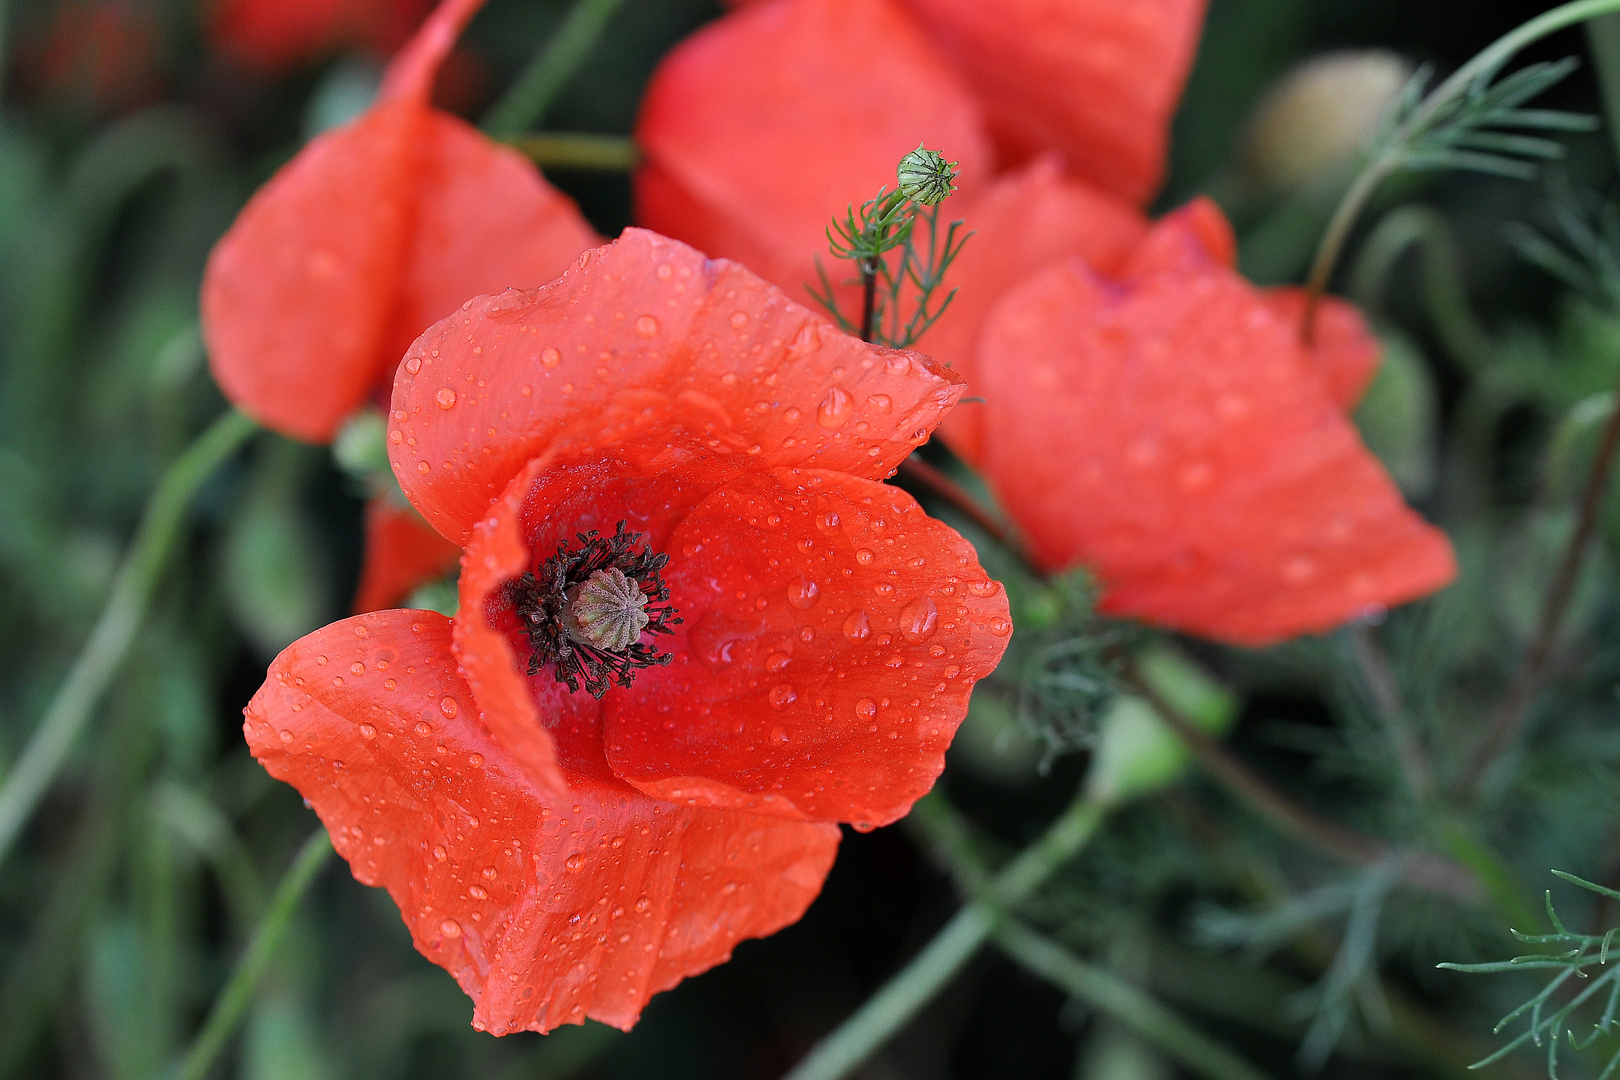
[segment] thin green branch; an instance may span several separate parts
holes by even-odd
[[[1008,919],[995,930],[995,942],[1014,960],[1092,1007],[1116,1019],[1168,1054],[1191,1072],[1212,1080],[1266,1080],[1265,1075],[1218,1041],[1204,1034],[1144,991],[1112,973],[1084,962],[1067,950],[1016,921]]]
[[[1110,806],[1084,796],[1076,799],[1045,833],[996,875],[982,896],[966,905],[929,944],[854,1014],[823,1040],[782,1080],[837,1080],[855,1069],[936,995],[989,938],[1003,910],[1026,898],[1085,847],[1107,816]]]
[[[577,0],[562,23],[486,116],[482,125],[485,132],[496,139],[516,136],[539,122],[552,102],[589,55],[623,0]]]
[[[233,409],[217,420],[169,468],[155,490],[98,623],[44,717],[0,789],[0,863],[4,858],[38,803],[57,776],[75,742],[125,656],[146,613],[154,588],[177,538],[186,510],[199,487],[259,428],[245,413]]]
[[[1556,31],[1620,9],[1620,0],[1573,0],[1526,22],[1477,54],[1422,100],[1375,149],[1343,197],[1320,242],[1307,280],[1308,300],[1301,330],[1302,340],[1308,343],[1313,339],[1316,310],[1355,221],[1381,183],[1404,164],[1414,139],[1450,118],[1457,101],[1528,45]],[[1553,66],[1508,77],[1504,84],[1485,92],[1482,104],[1491,107],[1480,116],[1484,126],[1512,116],[1522,125],[1554,129],[1568,128],[1553,114],[1534,112],[1515,114],[1508,112],[1519,103],[1520,90],[1532,89],[1553,76]],[[1476,162],[1463,151],[1455,151],[1449,164],[1478,168],[1492,165],[1482,154]],[[1438,158],[1421,164],[1448,164]]]
[[[639,153],[634,141],[625,136],[564,132],[548,132],[517,136],[504,140],[541,168],[574,169],[619,172],[626,172],[638,165]]]
[[[217,998],[209,1015],[175,1075],[175,1080],[203,1080],[226,1043],[242,1020],[258,985],[273,960],[301,900],[333,849],[327,831],[322,827],[305,842],[273,895],[266,914],[252,941]]]

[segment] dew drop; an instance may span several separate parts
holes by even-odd
[[[424,721],[416,724],[414,730],[419,736],[426,737],[430,735],[432,730],[429,724]]]
[[[391,691],[397,688],[397,684],[396,680],[389,678],[384,681],[384,689]]]
[[[787,586],[787,597],[790,604],[800,610],[807,610],[814,606],[819,596],[819,587],[815,582],[800,576]]]
[[[576,852],[566,857],[564,865],[571,872],[578,872],[582,869],[585,860],[581,853]]]
[[[406,370],[413,375],[419,372],[422,362],[420,358],[414,356],[407,359],[405,364]]]
[[[280,729],[279,736],[282,742],[289,743],[293,741],[294,735],[292,731],[287,729]]]
[[[376,734],[376,730],[374,726],[368,723],[364,723],[360,725],[359,730],[363,738],[370,740],[375,738]]]
[[[862,566],[869,566],[873,562],[875,557],[873,551],[863,548],[855,550],[854,556],[858,564]]]
[[[821,515],[818,519],[818,524],[823,530],[830,531],[837,528],[840,524],[841,519],[836,512],[828,512]]]
[[[889,396],[881,394],[875,394],[869,398],[868,403],[875,411],[885,414],[890,413],[892,409],[892,402]]]
[[[326,655],[322,654],[323,655],[318,655],[316,661],[318,666],[324,666],[330,661]]]
[[[475,752],[469,756],[468,760],[470,765],[475,768],[480,767],[484,761],[483,755]]]
[[[790,741],[790,737],[786,730],[778,726],[771,729],[770,734],[770,738],[773,743],[784,745]]]
[[[870,698],[864,698],[857,702],[855,708],[857,715],[863,718],[869,719],[875,716],[877,712],[877,706],[875,701]]]
[[[650,338],[656,336],[659,331],[659,324],[656,318],[651,315],[643,314],[636,319],[636,330],[641,336]]]
[[[977,597],[987,597],[996,595],[1001,589],[1000,583],[989,579],[968,583],[968,591]]]
[[[767,657],[765,664],[767,671],[773,674],[781,673],[791,662],[791,657],[785,653],[773,652]]]
[[[871,633],[870,621],[864,609],[857,609],[848,616],[842,625],[843,633],[847,640],[853,643],[863,642]]]
[[[772,707],[779,710],[785,709],[792,705],[797,699],[797,691],[791,684],[782,683],[775,686],[769,691],[768,699]]]
[[[499,874],[494,866],[485,866],[481,872],[483,877],[487,880],[494,881]]]
[[[989,628],[993,633],[999,636],[1005,636],[1011,632],[1012,628],[1012,623],[1005,617],[997,616],[990,621]]]
[[[938,609],[930,597],[924,596],[916,599],[902,609],[899,616],[899,627],[902,635],[908,642],[917,643],[925,641],[934,634],[938,623]]]
[[[359,662],[354,662],[350,668],[351,674],[355,676],[363,676],[365,671],[363,663]]]
[[[444,919],[440,925],[440,929],[444,936],[450,938],[456,938],[460,936],[462,931],[459,923],[452,919]]]
[[[541,364],[547,368],[554,367],[560,363],[561,359],[561,355],[559,350],[555,348],[545,348],[541,354]]]
[[[439,861],[444,861],[447,857],[446,849],[441,845],[435,845],[432,851],[434,858]]]
[[[440,700],[439,704],[440,710],[446,718],[453,718],[458,715],[459,707],[458,703],[454,697],[446,696]]]
[[[849,419],[852,409],[852,401],[850,395],[842,388],[834,387],[828,391],[818,408],[817,419],[821,426],[829,429],[840,427]]]
[[[651,902],[648,897],[642,896],[636,900],[634,906],[636,911],[640,913],[645,913],[651,908]]]
[[[469,887],[468,892],[472,898],[480,900],[487,899],[488,895],[487,891],[482,887],[478,885],[473,885]]]
[[[747,325],[749,317],[745,312],[739,310],[732,313],[729,318],[729,322],[732,327],[739,330]]]
[[[421,473],[429,473],[431,466],[425,461],[419,461],[416,469]]]
[[[455,392],[448,388],[442,388],[436,393],[435,398],[438,405],[441,409],[450,409],[455,405],[457,400]]]

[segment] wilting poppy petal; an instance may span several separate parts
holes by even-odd
[[[875,479],[890,474],[961,395],[961,381],[924,356],[874,347],[849,337],[740,265],[706,258],[682,243],[632,228],[616,243],[591,252],[558,280],[538,290],[482,297],[422,335],[396,373],[389,446],[394,471],[411,502],[447,537],[462,541],[515,474],[569,429],[586,422],[599,426],[615,407],[633,416],[703,415],[688,430],[705,432],[713,455],[739,454],[756,468],[787,464],[836,469]]]
[[[416,588],[445,574],[455,567],[460,555],[460,548],[444,539],[413,510],[382,497],[369,502],[366,509],[364,558],[354,606],[356,614],[398,606]]]
[[[904,0],[983,100],[998,149],[1013,163],[1054,148],[1064,155],[1073,173],[1129,201],[1146,204],[1161,183],[1170,121],[1195,56],[1206,0]]]
[[[1011,630],[1002,588],[985,577],[969,544],[895,488],[839,473],[779,469],[742,478],[705,498],[668,537],[670,599],[685,619],[668,646],[673,664],[641,672],[633,686],[603,701],[608,760],[618,774],[656,797],[693,805],[854,822],[859,829],[891,823],[932,787],[975,681],[995,668]]]
[[[426,107],[432,76],[479,0],[446,0],[391,66],[380,102],[353,124],[315,139],[255,195],[211,255],[202,286],[202,315],[212,371],[229,398],[267,426],[308,441],[329,441],[345,418],[383,386],[405,346],[431,322],[480,292],[541,284],[596,238],[574,208],[515,153],[487,141],[460,121]]]
[[[1328,392],[1299,343],[1297,326],[1276,316],[1260,294],[1234,273],[1217,268],[1156,270],[1163,260],[1145,260],[1122,282],[1103,279],[1079,260],[1054,267],[1015,289],[989,316],[977,360],[986,387],[985,470],[1045,568],[1090,565],[1105,583],[1104,609],[1233,643],[1258,646],[1326,627],[1434,591],[1455,576],[1455,562],[1447,539],[1411,512]],[[1172,249],[1177,237],[1155,235],[1143,247]],[[1174,218],[1154,230],[1160,234],[1184,227]]]
[[[532,786],[498,744],[484,735],[452,653],[450,622],[435,613],[392,611],[354,617],[311,634],[283,651],[248,708],[244,730],[253,752],[271,774],[292,784],[310,801],[359,881],[389,889],[421,953],[453,974],[475,1003],[474,1025],[498,1034],[594,1019],[628,1029],[652,994],[725,960],[738,941],[774,932],[799,918],[820,888],[839,842],[837,827],[662,804],[611,778],[571,773],[568,792],[556,797]]]
[[[1061,256],[1079,256],[1103,272],[1111,272],[1148,232],[1148,221],[1134,206],[1062,175],[1055,158],[1048,156],[1013,174],[999,178],[963,210],[965,225],[973,234],[952,266],[948,282],[957,292],[941,318],[926,333],[918,347],[945,362],[968,380],[967,394],[978,395],[971,361],[982,321],[993,304],[1016,283]],[[977,402],[954,409],[941,427],[941,435],[967,462],[976,462],[981,451],[980,406]]]
[[[803,301],[805,285],[816,281],[815,258],[828,264],[826,228],[832,217],[894,185],[897,161],[921,141],[960,162],[958,185],[970,193],[986,178],[992,160],[978,105],[907,14],[889,0],[776,0],[731,13],[684,41],[663,60],[646,90],[635,134],[647,162],[635,178],[638,221],[717,256],[735,258]],[[843,267],[828,265],[833,277],[847,276]]]

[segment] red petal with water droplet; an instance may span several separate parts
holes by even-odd
[[[664,549],[672,558],[664,576],[683,621],[668,645],[673,664],[643,671],[629,689],[612,691],[603,701],[608,761],[619,775],[656,797],[687,804],[878,826],[902,817],[938,776],[974,683],[995,668],[1009,640],[1008,601],[999,585],[989,582],[970,545],[898,489],[839,473],[780,469],[748,476],[710,494],[673,530]]]
[[[1383,349],[1361,314],[1353,305],[1333,297],[1321,297],[1316,315],[1313,340],[1308,352],[1330,395],[1347,411],[1353,410],[1377,372]],[[1297,287],[1280,287],[1262,291],[1262,301],[1278,316],[1297,329],[1302,324],[1307,294],[1305,290]]]
[[[316,138],[253,197],[212,253],[204,277],[201,308],[211,367],[226,396],[261,422],[288,435],[314,442],[329,442],[346,417],[385,385],[405,346],[432,322],[479,293],[543,284],[596,239],[571,202],[551,188],[524,159],[425,103],[432,74],[477,0],[447,0],[395,62],[383,99],[353,124]]]
[[[968,381],[968,396],[982,393],[974,384],[973,351],[984,319],[991,306],[1013,285],[1057,258],[1077,255],[1105,273],[1114,269],[1146,234],[1150,223],[1135,207],[1088,185],[1062,176],[1056,159],[1048,155],[1015,174],[1002,177],[964,208],[965,228],[974,233],[951,268],[948,284],[958,290],[942,318],[926,332],[918,347],[948,364]],[[952,449],[970,463],[977,462],[981,451],[982,404],[973,402],[951,411],[940,430]]]
[[[356,614],[398,606],[417,588],[446,574],[456,566],[461,549],[443,538],[413,510],[381,498],[371,500],[366,509],[364,558],[354,606]]]
[[[881,186],[893,187],[899,158],[922,142],[961,163],[958,185],[970,193],[988,177],[992,156],[977,103],[907,14],[889,0],[783,0],[731,13],[688,38],[662,61],[643,98],[635,136],[648,164],[636,176],[637,220],[716,256],[736,258],[802,301],[805,285],[816,281],[817,255],[836,279],[848,276],[848,265],[829,260],[825,230],[831,217],[874,197]]]
[[[483,734],[451,651],[450,622],[435,613],[391,611],[353,617],[301,639],[282,653],[246,710],[245,735],[254,753],[272,775],[294,785],[312,804],[359,881],[390,891],[421,953],[450,972],[475,1002],[474,1025],[498,1034],[525,1029],[543,1031],[588,1017],[629,1029],[652,994],[723,961],[738,941],[771,933],[797,920],[820,889],[839,842],[837,827],[662,804],[613,779],[571,773],[569,790],[558,798],[534,787],[498,744]]]
[[[1155,257],[1134,260],[1124,281],[1106,280],[1079,261],[1053,267],[1014,290],[989,316],[977,362],[987,387],[985,469],[1042,567],[1089,565],[1104,581],[1106,610],[1237,644],[1260,645],[1314,631],[1429,593],[1453,579],[1456,564],[1447,538],[1408,509],[1383,469],[1365,448],[1298,342],[1298,325],[1277,315],[1257,291],[1230,270],[1162,255],[1185,249],[1184,219],[1171,217],[1143,244]]]
[[[873,478],[887,476],[932,430],[961,393],[961,379],[924,356],[871,346],[849,337],[737,263],[709,259],[682,243],[632,228],[616,242],[587,254],[559,280],[541,289],[480,298],[421,335],[396,373],[389,446],[395,472],[411,502],[447,537],[463,539],[521,468],[569,434],[574,456],[632,438],[635,427],[660,437],[672,425],[682,430],[680,453],[732,461],[711,476],[716,484],[736,469],[791,465],[831,468]]]
[[[1050,149],[1062,152],[1072,173],[1134,203],[1146,203],[1158,189],[1162,177],[1170,123],[1197,49],[1206,0],[941,0],[904,0],[985,103],[989,126],[1006,161],[1018,162]]]

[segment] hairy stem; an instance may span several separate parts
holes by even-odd
[[[179,534],[184,514],[197,489],[259,428],[251,418],[234,409],[217,420],[168,469],[155,490],[102,613],[86,645],[0,789],[0,863],[4,859],[25,823],[59,772],[75,742],[128,651],[145,616],[155,585]]]
[[[1159,1048],[1191,1072],[1211,1080],[1265,1080],[1265,1075],[1218,1041],[1207,1036],[1143,990],[1108,971],[1086,963],[1066,949],[1016,921],[1008,919],[995,930],[995,942],[1014,960],[1097,1010],[1111,1016]]]
[[[564,132],[548,132],[537,134],[516,136],[505,141],[542,168],[561,168],[620,172],[632,170],[639,161],[638,149],[630,137]]]
[[[1578,583],[1580,571],[1608,486],[1616,450],[1620,445],[1620,407],[1614,408],[1606,425],[1582,495],[1576,528],[1569,539],[1546,600],[1538,629],[1504,698],[1493,716],[1486,736],[1471,759],[1461,784],[1465,796],[1474,794],[1496,758],[1517,738],[1528,718],[1531,703],[1544,682],[1558,639],[1558,634]]]
[[[300,901],[333,850],[328,833],[322,827],[305,842],[271,899],[268,910],[252,941],[217,998],[201,1030],[185,1056],[175,1076],[175,1080],[204,1080],[215,1060],[243,1018],[259,983],[273,960]]]
[[[1026,898],[1086,845],[1106,817],[1110,807],[1082,795],[1038,839],[996,875],[981,898],[971,901],[895,976],[831,1034],[821,1041],[783,1080],[837,1080],[855,1069],[928,1003],[990,937],[1004,909]]]
[[[874,341],[876,330],[876,290],[878,269],[870,260],[861,259],[858,264],[860,271],[863,291],[861,320],[859,324],[861,340],[870,343]]]
[[[1191,722],[1144,679],[1133,662],[1128,661],[1122,677],[1134,692],[1146,700],[1192,753],[1206,773],[1236,799],[1282,831],[1350,865],[1365,866],[1385,861],[1393,852],[1383,843],[1320,817],[1279,790]],[[1465,868],[1432,856],[1416,853],[1407,858],[1403,872],[1404,879],[1420,888],[1456,899],[1474,900],[1479,887]]]
[[[1610,12],[1620,11],[1620,0],[1573,0],[1526,22],[1477,54],[1425,97],[1415,111],[1368,160],[1342,198],[1318,246],[1307,281],[1308,299],[1301,327],[1301,340],[1309,346],[1313,339],[1316,312],[1335,265],[1357,217],[1383,180],[1399,168],[1405,146],[1414,135],[1423,131],[1449,102],[1465,92],[1479,76],[1496,68],[1526,46],[1554,32]]]
[[[555,98],[591,52],[622,0],[577,0],[562,23],[485,117],[482,125],[485,132],[496,139],[516,136],[540,121]]]

